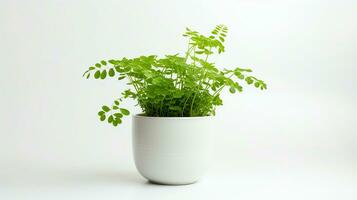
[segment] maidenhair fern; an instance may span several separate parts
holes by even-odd
[[[217,25],[209,37],[187,28],[183,36],[188,38],[188,47],[183,57],[177,54],[175,55],[167,55],[161,58],[155,55],[143,56],[132,58],[113,59],[107,61],[103,60],[90,67],[83,75],[88,79],[92,76],[96,79],[114,78],[118,80],[126,81],[129,89],[123,91],[121,97],[113,101],[112,105],[104,105],[98,114],[101,121],[105,120],[115,126],[121,123],[123,117],[130,114],[128,110],[121,107],[121,102],[125,99],[130,98],[136,100],[146,116],[163,117],[190,117],[215,115],[215,108],[223,104],[220,95],[223,89],[227,88],[231,93],[242,92],[243,89],[239,82],[239,80],[262,90],[267,89],[266,83],[248,74],[253,70],[245,68],[226,69],[220,70],[211,62],[208,59],[211,54],[217,53],[219,54],[225,51],[224,44],[228,30],[226,26],[222,25]]]

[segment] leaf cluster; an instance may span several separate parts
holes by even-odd
[[[101,110],[98,113],[99,119],[102,121],[108,120],[106,121],[114,126],[118,126],[117,125],[122,123],[122,120],[123,116],[128,116],[130,113],[127,109],[119,107],[120,103],[122,100],[123,99],[118,99],[113,102],[112,106],[103,105]]]
[[[103,60],[88,68],[83,75],[87,78],[93,77],[96,79],[114,78],[121,81],[125,81],[129,88],[122,92],[122,96],[114,102],[112,106],[104,105],[98,114],[101,121],[107,120],[110,123],[115,126],[121,123],[123,116],[129,115],[129,111],[124,108],[119,107],[120,103],[125,99],[130,98],[136,100],[145,115],[159,117],[187,117],[215,115],[215,108],[223,104],[220,94],[226,87],[230,93],[242,92],[243,88],[241,82],[252,85],[262,90],[267,89],[265,82],[251,75],[252,70],[248,68],[220,69],[212,62],[208,60],[209,56],[215,53],[219,54],[225,51],[224,44],[228,30],[226,26],[222,25],[218,25],[212,30],[211,35],[206,36],[187,28],[183,36],[188,38],[188,47],[183,57],[178,54],[172,55],[167,55],[161,58],[155,55],[143,56],[132,58],[113,59],[109,60]]]

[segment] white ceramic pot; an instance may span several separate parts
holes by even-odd
[[[208,165],[209,158],[211,154],[211,150],[212,136],[215,128],[214,117],[209,116],[205,117],[148,117],[136,114],[133,118],[133,148],[135,163],[136,167],[140,174],[153,183],[176,185],[195,183],[204,173]]]

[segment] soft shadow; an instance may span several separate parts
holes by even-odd
[[[105,169],[44,169],[46,170],[27,171],[26,176],[21,176],[21,179],[12,179],[12,185],[28,186],[27,185],[42,187],[78,187],[107,186],[133,186],[131,185],[146,187],[184,187],[192,184],[182,185],[171,185],[163,184],[155,182],[148,181],[143,177],[136,171],[127,170]]]
[[[57,174],[51,178],[50,184],[53,185],[70,185],[68,186],[77,185],[85,186],[100,185],[113,185],[111,186],[126,184],[124,185],[133,184],[144,184],[146,180],[142,178],[138,173],[130,171],[102,171],[63,171],[59,173],[55,173]]]

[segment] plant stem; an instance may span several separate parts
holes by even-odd
[[[189,94],[185,101],[182,109],[182,115],[181,113],[182,117],[184,116],[184,112],[187,102],[191,96],[192,94],[191,92],[190,96]]]
[[[220,93],[219,92],[227,85],[224,85],[220,87],[212,96],[217,96],[215,95]],[[233,73],[227,78],[231,78],[234,74]]]
[[[195,94],[191,103],[190,112],[190,116],[192,116],[192,110],[195,99],[196,98],[197,92],[195,92]]]

